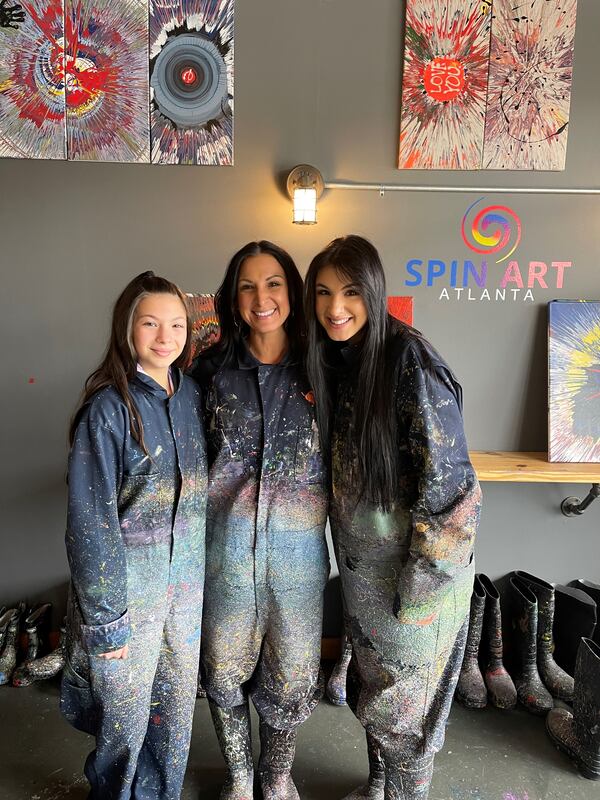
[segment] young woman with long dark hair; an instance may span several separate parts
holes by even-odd
[[[209,463],[209,496],[207,518],[207,563],[201,673],[228,773],[221,800],[251,800],[254,789],[248,698],[252,698],[260,719],[261,753],[258,768],[264,800],[293,800],[299,796],[290,776],[297,728],[309,715],[321,695],[319,671],[323,592],[329,569],[324,531],[327,511],[327,483],[315,419],[314,402],[302,367],[305,333],[301,278],[291,256],[267,240],[247,244],[232,257],[215,299],[221,334],[220,341],[197,359],[191,373],[203,387]]]
[[[387,314],[384,271],[376,248],[363,237],[352,235],[334,240],[312,260],[305,282],[308,337],[308,375],[315,392],[319,427],[331,460],[332,480],[330,519],[343,592],[346,632],[352,643],[353,653],[349,672],[348,701],[366,731],[370,768],[369,783],[351,794],[351,799],[424,800],[428,794],[435,753],[440,749],[465,646],[474,569],[472,558],[481,492],[468,456],[461,413],[461,388],[445,362],[418,332]]]
[[[96,746],[84,765],[93,800],[128,800],[132,797],[179,800],[189,751],[198,667],[203,595],[207,470],[200,390],[181,370],[189,363],[191,326],[184,294],[172,283],[147,271],[132,280],[117,299],[113,313],[111,335],[102,363],[89,377],[70,429],[69,492],[66,543],[71,573],[71,589],[68,602],[66,660],[61,689],[61,711],[74,726],[96,736]]]

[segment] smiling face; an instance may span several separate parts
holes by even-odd
[[[339,273],[335,267],[328,265],[319,270],[316,279],[316,302],[315,309],[316,317],[330,338],[335,341],[347,341],[365,326],[368,320],[367,308],[359,292],[359,287],[355,284],[350,282]]]
[[[187,321],[185,308],[181,300],[175,295],[163,293],[155,293],[142,298],[136,309],[132,329],[132,340],[139,364],[146,373],[162,384],[167,373],[168,368],[178,357],[185,347],[187,335]]]
[[[268,254],[259,254],[245,259],[239,271],[237,290],[237,306],[240,317],[249,326],[251,333],[263,335],[279,331],[290,314],[290,306],[286,276],[283,268],[275,258]]]

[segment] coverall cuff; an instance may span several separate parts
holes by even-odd
[[[130,622],[128,610],[121,617],[109,623],[102,625],[92,626],[81,624],[81,634],[83,643],[86,650],[90,655],[97,655],[121,649],[128,643],[130,636]]]

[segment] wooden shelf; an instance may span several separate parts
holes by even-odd
[[[529,482],[582,483],[600,483],[600,464],[582,463],[553,463],[547,462],[547,452],[472,451],[470,455],[472,463],[480,481]]]

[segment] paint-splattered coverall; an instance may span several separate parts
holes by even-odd
[[[347,346],[337,353],[338,385],[332,441],[332,492],[331,523],[342,586],[346,625],[353,647],[348,690],[357,717],[383,752],[397,752],[405,762],[432,757],[442,746],[446,721],[463,656],[474,568],[472,557],[480,503],[480,489],[468,456],[461,413],[461,389],[444,361],[416,331],[404,325],[392,333],[387,357],[394,359],[394,396],[397,430],[397,454],[400,479],[394,509],[387,514],[364,498],[357,502],[356,451],[353,442],[352,412],[360,345]]]
[[[319,670],[323,593],[330,566],[324,534],[327,511],[326,473],[321,455],[312,397],[300,366],[289,356],[278,364],[262,365],[241,344],[233,367],[222,366],[222,357],[199,356],[192,373],[203,387],[209,466],[206,583],[201,662],[202,682],[210,699],[223,709],[241,705],[249,693],[261,719],[271,727],[283,730],[294,728],[306,719],[319,698]]]
[[[200,391],[191,378],[175,375],[177,388],[171,397],[147,375],[140,373],[129,383],[132,398],[142,418],[148,457],[131,435],[127,407],[113,387],[99,391],[82,411],[69,461],[69,498],[66,542],[72,577],[67,630],[67,658],[61,693],[61,710],[72,724],[96,736],[96,747],[84,766],[95,800],[179,799],[188,755],[197,680],[204,573],[207,471]],[[127,660],[99,659],[98,654],[121,648],[130,645]]]

